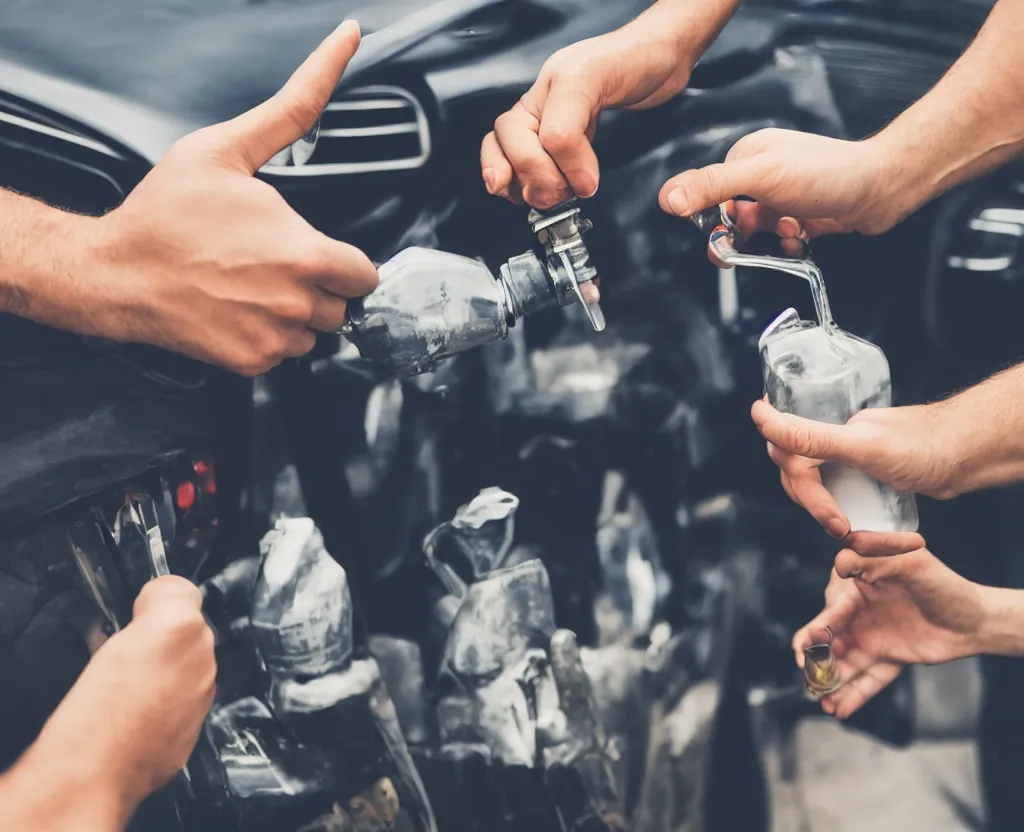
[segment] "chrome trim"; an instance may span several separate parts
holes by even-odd
[[[388,85],[375,85],[355,88],[347,92],[357,94],[387,96],[388,107],[373,107],[374,99],[332,101],[328,106],[328,110],[412,109],[412,117],[409,122],[398,125],[383,125],[379,127],[326,129],[321,131],[321,139],[333,136],[375,136],[396,134],[402,132],[416,132],[420,137],[421,152],[415,156],[371,162],[316,163],[315,159],[302,166],[292,167],[265,165],[260,172],[277,177],[305,177],[360,174],[412,170],[422,167],[430,157],[432,150],[429,123],[422,105],[416,98],[404,89]],[[407,127],[401,131],[390,129],[396,127]],[[346,131],[373,131],[355,133]],[[390,131],[381,133],[386,127]]]
[[[1010,223],[1020,225],[1024,225],[1024,209],[1008,208],[986,208],[979,215],[982,220],[988,220],[1003,223]]]
[[[982,214],[981,218],[976,218],[969,221],[968,226],[971,230],[1020,237],[1024,236],[1024,226],[1017,222],[1005,221],[989,219],[984,218],[987,211]]]
[[[322,129],[319,134],[321,138],[328,138],[335,137],[340,138],[351,137],[355,138],[364,137],[395,135],[419,132],[419,125],[414,123],[406,124],[382,125],[373,127],[341,128]]]
[[[121,154],[99,141],[34,121],[0,110],[0,122],[73,144],[108,156],[120,160],[125,160]]]
[[[983,258],[954,256],[947,258],[947,265],[952,268],[963,269],[978,272],[995,272],[1007,270],[1013,265],[1015,259],[1010,256]]]
[[[396,109],[411,108],[413,105],[406,101],[396,101],[393,99],[361,99],[350,101],[333,101],[327,104],[326,111],[336,112],[337,111],[352,111]]]

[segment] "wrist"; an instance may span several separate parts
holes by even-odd
[[[970,459],[972,455],[966,444],[973,433],[969,425],[963,423],[965,413],[955,400],[946,400],[918,406],[924,417],[921,421],[920,430],[929,440],[926,446],[928,454],[929,476],[927,482],[928,487],[919,489],[922,493],[940,500],[951,500],[972,489],[970,481],[971,475]]]
[[[661,0],[614,34],[623,39],[629,46],[628,54],[642,57],[663,80],[660,90],[646,96],[652,103],[659,103],[683,89],[688,82],[694,66],[718,35],[739,6],[742,0]]]
[[[1024,591],[976,585],[981,601],[981,607],[984,612],[982,620],[972,645],[974,654],[982,654],[1006,656],[1024,656]]]
[[[664,0],[651,9],[652,21],[665,36],[671,38],[676,53],[688,73],[713,42],[741,4],[742,0],[673,0]],[[657,12],[662,12],[659,19]]]
[[[936,456],[944,459],[944,470],[948,472],[945,487],[933,497],[952,498],[964,493],[1001,486],[1024,480],[1024,419],[1021,415],[1019,405],[1024,387],[1024,365],[1019,365],[969,388],[946,400],[927,406],[936,416],[927,427]]]
[[[922,186],[922,180],[912,168],[905,149],[899,146],[898,139],[885,130],[873,136],[856,142],[863,186],[861,202],[865,207],[860,213],[863,218],[856,230],[869,234],[885,233],[920,207],[930,197]]]
[[[74,217],[78,222],[69,227],[63,252],[65,259],[61,264],[65,274],[71,275],[65,305],[70,318],[66,323],[56,324],[59,328],[116,341],[138,340],[137,323],[145,311],[141,306],[146,297],[137,289],[138,278],[131,265],[125,262],[126,244],[118,229],[120,214],[115,210],[101,217]],[[135,267],[146,268],[137,262]]]
[[[70,332],[116,338],[118,333],[116,322],[126,294],[110,266],[112,248],[104,232],[111,224],[110,215],[100,218],[76,214],[57,209],[36,200],[0,191],[0,210],[7,201],[14,203],[6,226],[0,217],[0,229],[5,245],[0,248],[0,311]]]

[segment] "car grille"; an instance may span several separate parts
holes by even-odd
[[[348,91],[329,103],[322,116],[318,141],[312,156],[305,165],[290,167],[271,166],[270,170],[276,175],[295,176],[343,175],[410,170],[422,167],[429,158],[431,150],[429,124],[422,106],[414,96],[401,88],[390,86],[367,86]]]
[[[116,150],[101,142],[84,135],[77,130],[46,115],[30,109],[14,101],[0,98],[0,140],[27,142],[44,148],[55,147],[61,144],[70,144],[83,151],[98,154],[117,159],[124,158]]]

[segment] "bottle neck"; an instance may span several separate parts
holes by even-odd
[[[543,309],[558,305],[564,305],[559,296],[545,266],[533,252],[526,252],[507,261],[499,271],[499,279],[506,309],[506,318],[509,325],[514,325],[515,321]]]

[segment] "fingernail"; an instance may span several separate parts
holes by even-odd
[[[493,195],[495,189],[494,182],[495,174],[493,168],[487,168],[482,171],[483,178],[487,191]]]
[[[827,522],[826,527],[829,534],[840,541],[847,536],[849,530],[845,522],[837,518],[832,518]]]
[[[586,194],[580,194],[584,198],[591,198],[596,195],[599,185],[599,181],[594,184],[592,189]]]
[[[354,30],[354,35],[361,38],[361,29],[358,21],[351,19],[346,19],[337,27],[334,33],[337,35],[346,34],[348,30]]]
[[[668,204],[673,213],[680,216],[688,216],[689,212],[689,206],[685,191],[681,188],[677,188],[669,193],[667,200]]]

